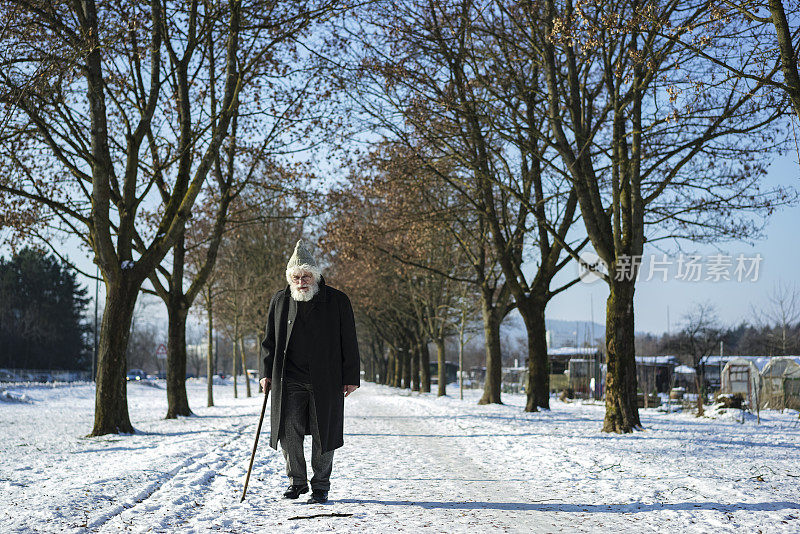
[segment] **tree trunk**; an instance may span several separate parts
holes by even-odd
[[[630,281],[620,282],[612,281],[607,302],[606,323],[607,369],[605,390],[606,400],[606,413],[602,430],[605,432],[628,433],[641,428],[637,404],[637,382],[635,362],[634,331],[634,310],[633,306],[634,286]]]
[[[407,361],[407,355],[399,348],[397,358],[398,356],[398,374],[396,379],[397,383],[397,387],[401,388],[405,388],[404,380],[406,371]]]
[[[437,350],[438,374],[438,389],[437,396],[446,396],[446,384],[447,380],[446,376],[445,355],[445,342],[444,338],[437,338],[435,342]]]
[[[695,368],[695,382],[697,394],[697,417],[702,417],[704,414],[703,386],[704,378],[702,375],[702,367],[698,365]]]
[[[127,365],[126,354],[130,331],[130,327],[138,292],[138,284],[106,283],[106,299],[99,337],[94,426],[89,436],[98,436],[116,433],[133,433],[134,429],[130,421],[127,404],[126,379]]]
[[[238,398],[237,371],[237,354],[238,332],[238,323],[239,322],[235,321],[234,334],[234,338],[232,341],[232,365],[233,387],[234,398]]]
[[[186,319],[189,307],[186,301],[183,288],[185,257],[185,241],[184,232],[180,233],[173,248],[173,269],[169,291],[166,297],[166,302],[168,314],[168,344],[167,367],[167,393],[168,405],[166,419],[173,419],[180,415],[185,416],[191,415],[185,386],[186,374]]]
[[[782,70],[788,94],[796,116],[800,119],[800,74],[798,73],[797,52],[794,48],[792,33],[785,12],[782,0],[769,0],[768,3],[772,21],[776,31],[776,35],[779,46]]]
[[[376,349],[375,368],[373,372],[373,382],[380,384],[385,384],[386,382],[387,361],[385,347],[382,339],[378,339],[376,342]]]
[[[402,353],[402,349],[395,349],[394,366],[393,387],[402,388],[403,363],[404,358]]]
[[[213,395],[213,374],[214,370],[213,345],[213,304],[210,287],[208,290],[207,306],[208,316],[207,343],[207,406],[210,407],[214,406]]]
[[[414,344],[410,350],[411,366],[411,374],[412,390],[419,392],[420,390],[420,361],[419,344]]]
[[[411,389],[411,359],[412,357],[410,348],[404,348],[401,354],[402,360],[402,387],[406,389]]]
[[[186,350],[186,319],[188,312],[180,297],[171,293],[168,308],[168,348],[166,381],[167,389],[167,399],[168,403],[166,419],[174,419],[180,416],[188,416],[192,415],[189,405],[185,384],[187,359]]]
[[[247,365],[246,354],[245,349],[244,336],[242,336],[239,341],[240,345],[239,346],[241,358],[241,362],[244,376],[244,380],[246,385],[246,395],[249,399],[252,395],[249,376],[247,369]]]
[[[392,346],[390,346],[389,351],[386,374],[383,383],[389,386],[394,386],[395,384],[396,371],[397,359],[396,349]]]
[[[422,339],[420,343],[419,351],[420,357],[421,385],[421,392],[428,393],[430,392],[430,354],[427,340]]]
[[[384,384],[386,383],[387,366],[388,367],[387,363],[385,344],[382,339],[379,339],[377,343],[377,351],[378,357],[376,360],[376,368],[374,382]]]
[[[649,408],[649,399],[648,388],[648,384],[645,380],[645,383],[642,388],[643,392],[643,406],[645,409]]]
[[[526,327],[528,342],[528,368],[527,399],[525,411],[530,412],[536,412],[540,408],[549,409],[550,363],[547,351],[545,313],[545,305],[529,298],[523,305],[517,305]]]
[[[500,342],[500,319],[491,307],[490,296],[482,295],[482,310],[484,329],[486,357],[486,373],[483,394],[477,404],[502,404],[501,397],[502,371],[502,356]]]
[[[216,375],[216,371],[220,369],[219,356],[219,342],[218,338],[214,338],[214,356],[213,367]]]
[[[377,372],[376,367],[378,357],[378,353],[376,347],[376,340],[371,335],[368,347],[368,356],[364,355],[366,358],[362,364],[364,373],[365,380],[372,382],[377,383],[376,376]]]

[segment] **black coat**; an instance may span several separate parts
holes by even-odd
[[[306,324],[309,331],[313,332],[312,345],[314,349],[309,356],[309,364],[318,424],[323,453],[343,446],[343,414],[344,406],[343,385],[360,385],[360,361],[352,306],[347,296],[342,292],[326,285],[323,277],[317,294],[313,297]],[[270,447],[277,449],[281,420],[282,406],[285,399],[284,384],[284,367],[286,350],[298,308],[288,286],[275,294],[270,303],[265,337],[261,344],[261,376],[271,378],[271,424]]]

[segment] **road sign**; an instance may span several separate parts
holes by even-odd
[[[167,359],[167,350],[166,346],[162,343],[157,347],[156,354],[157,359]]]

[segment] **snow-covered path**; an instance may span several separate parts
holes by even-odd
[[[523,490],[524,473],[510,479],[492,468],[494,456],[486,448],[491,446],[491,434],[464,426],[447,424],[455,415],[443,414],[424,403],[413,407],[415,398],[393,395],[381,395],[369,387],[360,399],[351,406],[346,446],[337,459],[342,468],[341,492],[348,492],[342,502],[358,505],[365,515],[383,514],[394,517],[395,526],[413,531],[423,528],[427,531],[480,531],[486,529],[526,532],[551,532],[561,530],[544,513],[532,510]],[[485,450],[487,456],[466,454],[466,451]]]
[[[196,417],[164,421],[164,388],[131,383],[128,400],[137,435],[81,438],[91,427],[93,396],[92,385],[10,388],[11,399],[25,394],[31,402],[0,402],[0,532],[231,532],[416,531],[589,532],[600,530],[709,532],[797,532],[800,527],[800,432],[795,413],[766,413],[759,428],[751,420],[742,426],[726,414],[715,420],[644,410],[641,415],[647,430],[631,436],[601,435],[602,406],[554,402],[552,411],[527,415],[521,409],[525,397],[505,395],[505,406],[476,406],[474,391],[464,400],[415,394],[367,384],[346,400],[345,445],[335,455],[330,504],[318,505],[279,499],[286,485],[281,454],[269,448],[263,433],[246,502],[238,502],[262,397],[233,399],[228,384],[217,388],[215,408],[203,408],[205,383],[190,380],[187,385]]]

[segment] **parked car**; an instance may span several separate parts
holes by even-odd
[[[146,379],[146,374],[143,370],[139,369],[130,369],[125,378],[129,381],[137,381]]]
[[[53,380],[52,376],[48,373],[44,372],[38,372],[40,373],[35,373],[33,377],[33,380],[40,383],[45,383],[52,382]]]

